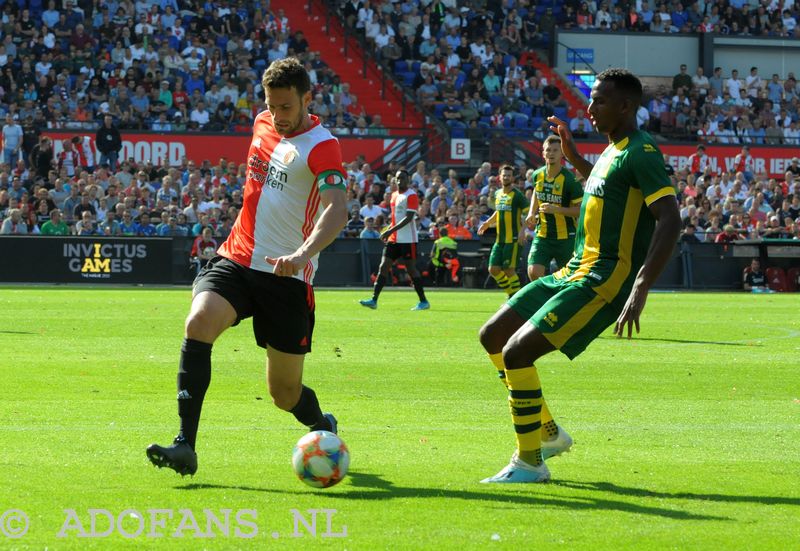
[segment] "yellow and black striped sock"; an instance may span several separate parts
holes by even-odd
[[[506,369],[506,379],[509,389],[509,405],[516,434],[518,455],[520,459],[531,465],[538,465],[542,463],[541,444],[542,391],[537,371],[534,365],[526,368],[516,369]]]
[[[508,277],[505,273],[501,271],[498,275],[494,275],[492,276],[495,280],[499,288],[503,290],[504,292],[508,293],[509,281]]]
[[[492,363],[495,367],[497,371],[499,378],[506,388],[509,387],[506,380],[505,367],[502,352],[494,354],[489,354],[489,357]]]
[[[507,276],[509,281],[509,285],[507,289],[506,288],[506,293],[510,296],[519,291],[520,287],[520,280],[518,275],[515,272],[511,277]]]

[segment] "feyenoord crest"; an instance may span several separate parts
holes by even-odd
[[[286,166],[290,164],[297,158],[298,154],[296,150],[295,149],[291,149],[284,155],[283,162]]]
[[[343,177],[340,173],[332,172],[325,176],[324,183],[330,186],[345,185],[345,181]]]

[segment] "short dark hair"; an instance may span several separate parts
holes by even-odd
[[[295,88],[301,96],[310,91],[311,85],[309,76],[302,63],[296,57],[289,57],[272,62],[264,72],[262,78],[262,85],[265,89],[270,88]]]
[[[613,83],[616,90],[620,92],[627,98],[638,104],[641,103],[643,92],[641,81],[632,73],[626,69],[618,68],[610,68],[603,71],[596,76],[596,80],[603,82],[608,81]]]
[[[511,164],[506,163],[506,164],[501,165],[498,172],[502,172],[506,170],[510,170],[513,174],[515,171],[515,167]]]

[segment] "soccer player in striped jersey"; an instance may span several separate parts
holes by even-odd
[[[524,234],[522,230],[523,215],[530,204],[522,191],[514,187],[514,167],[509,164],[502,165],[499,172],[502,188],[495,192],[495,212],[477,229],[480,236],[490,227],[496,226],[497,230],[496,241],[491,250],[489,260],[489,273],[495,280],[499,288],[505,291],[510,298],[520,289],[520,281],[516,271],[520,247],[524,241]]]
[[[384,249],[376,280],[373,289],[373,296],[369,299],[363,299],[359,301],[360,305],[373,309],[377,308],[379,296],[388,278],[392,265],[400,259],[404,260],[406,268],[418,297],[419,301],[411,310],[428,310],[430,305],[425,295],[421,277],[416,265],[418,237],[415,220],[418,216],[419,198],[415,189],[409,187],[410,183],[409,171],[401,169],[396,172],[394,179],[398,189],[392,194],[390,203],[391,213],[391,225],[382,232],[380,237],[385,243]]]
[[[544,460],[569,450],[572,440],[555,422],[545,402],[535,363],[542,356],[557,349],[572,360],[610,325],[615,323],[614,334],[631,336],[633,327],[639,332],[639,320],[651,287],[671,256],[679,234],[681,223],[675,192],[666,173],[663,156],[651,136],[637,128],[636,114],[642,98],[641,81],[624,69],[608,69],[598,75],[592,89],[588,112],[597,131],[607,136],[609,144],[593,166],[579,155],[566,123],[550,116],[551,128],[561,136],[563,154],[587,180],[578,223],[574,256],[562,270],[527,284],[480,329],[480,340],[498,371],[504,371],[517,445],[510,463],[496,475],[482,481],[490,483],[535,483],[549,480],[550,474]]]
[[[534,185],[533,202],[525,221],[528,228],[535,231],[528,259],[528,280],[533,281],[544,275],[547,266],[555,259],[559,269],[566,265],[573,253],[576,229],[575,222],[579,214],[583,191],[573,174],[562,165],[561,139],[555,135],[551,135],[543,142],[543,155],[546,165],[533,173],[532,178]]]
[[[244,190],[243,206],[230,234],[195,280],[191,309],[187,319],[178,375],[178,407],[181,430],[171,446],[150,445],[146,454],[155,466],[171,468],[183,476],[197,471],[195,443],[203,400],[210,382],[212,343],[228,328],[251,316],[256,344],[266,350],[268,388],[275,406],[289,412],[310,430],[338,431],[335,417],[322,412],[315,392],[301,383],[305,354],[310,352],[314,320],[314,295],[312,285],[319,252],[335,239],[348,220],[340,144],[308,109],[311,99],[309,75],[295,57],[274,61],[262,76],[267,108],[255,118]]]

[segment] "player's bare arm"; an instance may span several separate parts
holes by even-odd
[[[417,213],[413,211],[408,211],[403,219],[399,222],[383,231],[381,234],[380,238],[385,241],[395,232],[399,230],[407,225],[413,221]]]
[[[324,209],[322,214],[313,231],[297,251],[291,254],[277,258],[266,257],[266,261],[274,267],[274,275],[291,277],[303,270],[310,260],[333,241],[339,234],[347,222],[346,195],[344,189],[326,189],[320,193],[320,199]]]
[[[591,172],[593,165],[579,155],[572,136],[567,123],[554,116],[547,118],[551,125],[550,130],[558,134],[561,139],[561,143],[562,151],[565,157],[584,178],[588,178]]]
[[[488,228],[495,226],[497,218],[497,210],[487,220],[480,225],[477,231],[478,235],[482,235]]]
[[[529,230],[535,230],[538,220],[539,205],[538,198],[534,192],[532,199],[531,205],[526,216],[525,220],[525,224]]]
[[[627,327],[627,337],[631,338],[634,325],[637,335],[640,331],[639,318],[644,308],[649,290],[655,282],[670,258],[680,233],[681,221],[676,199],[673,195],[668,195],[657,200],[648,207],[657,221],[646,259],[638,273],[629,297],[615,325],[614,333],[620,338]]]

